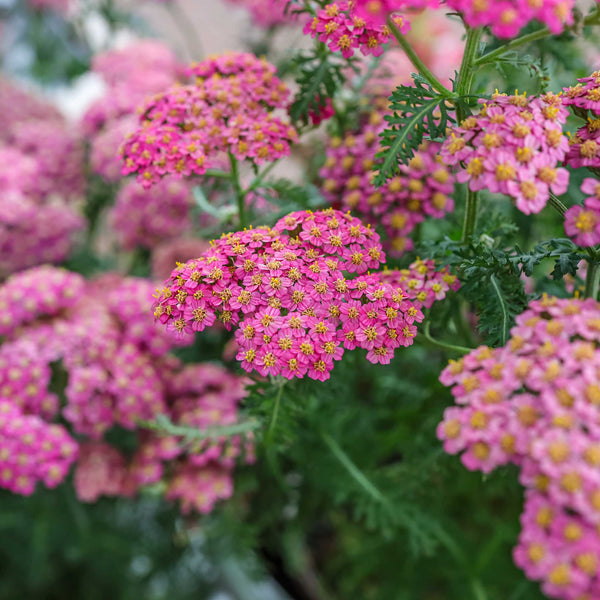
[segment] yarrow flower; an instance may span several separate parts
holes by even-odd
[[[385,268],[378,274],[381,281],[403,290],[407,297],[416,307],[429,309],[437,301],[442,301],[450,290],[455,291],[459,289],[460,283],[457,277],[451,273],[448,267],[436,271],[435,261],[430,259],[426,260],[416,259],[407,269],[389,270]]]
[[[78,445],[61,425],[48,423],[36,415],[26,415],[11,400],[0,397],[0,487],[22,495],[29,495],[33,493],[38,482],[43,482],[48,488],[53,488],[63,481],[77,456]]]
[[[496,37],[505,38],[517,37],[521,29],[533,21],[544,23],[553,34],[560,34],[565,27],[574,24],[573,11],[575,0],[547,0],[533,2],[529,0],[446,0],[447,7],[461,13],[466,23],[471,27],[490,27],[492,32]]]
[[[81,141],[68,127],[55,108],[0,79],[0,278],[21,269],[48,262],[59,262],[65,259],[73,245],[76,233],[84,228],[85,222],[75,202],[82,197],[85,187],[83,172],[83,151]]]
[[[383,52],[383,46],[390,41],[391,33],[385,21],[389,11],[387,6],[388,2],[372,2],[368,3],[343,1],[328,4],[318,11],[316,16],[304,26],[304,33],[324,43],[334,52],[341,52],[346,59],[352,57],[357,49],[364,55],[380,56]],[[393,20],[401,33],[407,33],[410,29],[410,22],[400,15],[394,15]],[[375,11],[370,11],[369,6],[373,7],[375,4],[379,5]]]
[[[451,195],[454,189],[455,177],[437,156],[441,144],[425,140],[408,165],[399,165],[398,174],[378,189],[373,185],[375,156],[379,149],[378,142],[379,134],[386,126],[381,112],[372,112],[367,123],[359,130],[347,133],[343,138],[335,137],[329,140],[326,152],[326,162],[320,172],[325,197],[332,203],[357,212],[370,223],[383,225],[387,238],[384,243],[390,254],[399,255],[412,247],[412,240],[408,237],[414,228],[428,216],[439,218],[454,209],[454,204]]]
[[[450,454],[461,453],[461,460],[468,469],[488,472],[501,465],[512,463],[520,467],[520,480],[527,490],[519,545],[515,550],[515,560],[529,578],[541,581],[543,590],[549,596],[566,600],[596,597],[599,589],[597,575],[600,556],[600,470],[600,435],[598,412],[600,404],[600,381],[595,365],[600,358],[600,304],[591,300],[544,298],[531,303],[528,309],[518,317],[510,339],[504,347],[493,349],[482,346],[458,361],[452,361],[439,379],[452,390],[457,406],[446,409],[437,434]]]
[[[148,310],[154,286],[147,280],[109,275],[87,283],[80,275],[45,265],[13,276],[0,287],[0,334],[5,338],[0,348],[0,486],[21,494],[31,494],[39,480],[50,488],[62,482],[76,459],[75,488],[81,501],[94,501],[101,495],[132,495],[142,486],[164,480],[168,498],[181,499],[182,509],[208,512],[217,500],[230,496],[232,489],[232,474],[237,457],[253,460],[252,438],[246,435],[189,443],[181,436],[160,436],[139,424],[163,414],[174,424],[200,429],[237,423],[237,404],[244,395],[244,381],[217,365],[186,365],[166,353],[174,346],[191,340],[176,340],[162,328],[155,326]],[[132,459],[126,457],[103,437],[115,424],[138,433],[138,448]],[[49,389],[57,369],[67,380],[63,402]],[[54,423],[58,417],[64,418],[65,426]],[[67,428],[77,435],[78,443],[68,433]]]
[[[565,231],[574,241],[577,244],[584,247],[593,246],[600,243],[600,181],[592,178],[588,178],[583,181],[581,189],[584,192],[591,195],[584,200],[584,206],[579,205],[571,207],[565,214]]]
[[[600,170],[600,71],[596,71],[589,76],[578,80],[577,86],[564,89],[563,104],[570,106],[576,115],[586,120],[586,124],[577,131],[575,135],[570,137],[568,154],[566,158],[566,163],[574,168],[587,167],[593,170]]]
[[[511,197],[519,210],[526,214],[538,213],[543,209],[552,193],[562,195],[568,188],[569,172],[557,165],[565,159],[569,143],[561,128],[569,114],[558,95],[548,94],[539,98],[516,94],[511,96],[495,93],[490,101],[479,100],[483,106],[479,114],[468,118],[452,130],[442,147],[441,155],[445,163],[451,166],[463,165],[457,176],[458,182],[468,182],[471,191],[486,189],[493,193],[501,193]]]
[[[133,249],[137,247],[152,249],[160,243],[185,234],[191,229],[191,220],[190,211],[192,202],[191,189],[187,183],[171,178],[165,178],[149,189],[144,188],[136,181],[128,181],[119,192],[109,216],[112,226],[116,232],[119,243],[124,249]]]
[[[385,259],[378,235],[349,214],[330,209],[313,213],[309,211],[293,213],[279,220],[273,229],[261,228],[229,234],[214,242],[211,249],[200,257],[176,268],[160,292],[154,314],[168,329],[180,333],[201,331],[219,321],[228,329],[234,328],[239,350],[237,356],[244,370],[262,375],[281,375],[289,379],[306,376],[323,381],[329,378],[335,362],[341,359],[345,351],[359,347],[367,350],[367,361],[388,364],[398,347],[412,345],[417,323],[423,320],[423,314],[400,288],[385,282],[379,274],[368,274],[369,269],[377,268]]]
[[[240,160],[247,159],[257,165],[289,155],[291,144],[297,140],[297,132],[291,125],[272,113],[275,108],[287,108],[290,93],[286,85],[275,76],[275,67],[251,54],[234,53],[209,58],[188,68],[188,76],[196,78],[194,84],[174,87],[148,101],[142,111],[140,128],[126,140],[121,149],[124,162],[123,174],[136,173],[139,182],[148,187],[168,173],[181,177],[193,174],[202,175],[214,164],[219,164],[222,155],[228,153]]]

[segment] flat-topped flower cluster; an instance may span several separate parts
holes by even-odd
[[[372,54],[376,56],[383,52],[382,45],[389,41],[391,34],[387,20],[392,19],[402,34],[410,30],[410,17],[412,13],[427,9],[449,9],[460,13],[466,24],[473,28],[490,27],[495,37],[508,38],[517,36],[523,27],[534,21],[544,23],[552,33],[557,34],[574,23],[573,9],[576,0],[547,0],[536,2],[529,0],[504,0],[500,2],[488,0],[346,0],[329,3],[322,7],[305,27],[304,32],[327,44],[332,51],[339,51],[348,58],[358,49],[365,55]],[[291,0],[292,5],[299,2]]]
[[[445,368],[439,380],[451,387],[458,406],[447,409],[438,430],[446,451],[453,454],[461,453],[461,460],[468,469],[488,472],[501,465],[512,463],[520,467],[520,480],[526,489],[526,505],[522,520],[523,529],[515,555],[516,562],[531,579],[543,581],[543,591],[550,596],[567,600],[599,597],[598,567],[600,563],[600,423],[600,304],[592,300],[545,298],[531,303],[528,309],[518,317],[509,342],[502,348],[481,347]]]
[[[123,174],[136,173],[139,181],[148,187],[165,175],[172,174],[179,176],[202,175],[215,164],[220,165],[224,154],[229,154],[240,160],[247,159],[258,165],[289,155],[291,144],[297,140],[297,131],[287,122],[272,113],[274,109],[288,107],[290,94],[286,85],[275,76],[275,67],[263,59],[242,52],[211,57],[187,69],[187,76],[196,79],[194,84],[178,85],[150,99],[143,108],[140,120],[142,126],[126,140],[121,149],[124,162]]]
[[[399,286],[390,285],[381,274],[370,274],[368,270],[378,268],[385,259],[378,234],[351,214],[330,209],[317,212],[304,211],[293,213],[279,220],[272,229],[260,228],[231,233],[212,243],[212,248],[200,257],[176,268],[160,293],[154,315],[170,330],[184,334],[203,330],[219,320],[229,329],[236,327],[235,337],[239,345],[238,359],[245,370],[290,378],[307,376],[319,380],[328,379],[336,361],[341,359],[345,350],[366,349],[369,362],[388,364],[398,346],[410,346],[416,333],[416,324],[422,320],[421,302],[412,302]],[[439,282],[428,277],[427,266],[414,290]],[[444,284],[447,291],[454,281]]]
[[[568,164],[575,168],[584,167],[595,169],[600,169],[600,71],[595,71],[590,76],[579,79],[575,86],[564,89],[563,104],[570,106],[576,115],[586,120],[586,124],[577,131],[575,135],[570,138],[567,160]]]
[[[237,423],[237,405],[244,396],[244,380],[213,364],[186,365],[167,352],[176,345],[186,344],[190,339],[177,340],[155,325],[148,310],[154,288],[150,281],[109,274],[88,282],[78,274],[46,265],[13,275],[0,288],[0,334],[5,339],[0,347],[0,486],[21,494],[31,494],[39,481],[52,488],[63,482],[72,465],[76,465],[74,484],[80,500],[93,501],[101,495],[132,495],[142,486],[164,481],[167,498],[180,499],[184,511],[208,512],[217,500],[231,496],[234,459],[244,452],[246,460],[253,460],[251,441],[244,436],[187,442],[179,435],[161,436],[145,428],[140,422],[166,415],[172,423],[202,430]],[[116,427],[127,429],[138,445],[129,459],[120,449],[107,441],[106,434]],[[64,398],[60,401],[51,382],[64,379]]]
[[[538,98],[518,94],[510,95],[495,93],[490,100],[479,100],[482,108],[478,114],[467,118],[452,130],[442,147],[441,155],[445,163],[451,166],[463,165],[456,176],[459,182],[467,182],[472,191],[488,190],[493,193],[501,193],[511,197],[519,210],[526,214],[538,213],[545,207],[552,193],[561,195],[568,189],[569,175],[567,170],[559,166],[565,160],[568,150],[568,140],[562,129],[568,116],[568,111],[563,105],[561,96],[550,93]]]

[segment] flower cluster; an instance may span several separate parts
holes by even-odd
[[[84,228],[85,221],[79,213],[59,199],[54,199],[41,205],[17,190],[4,191],[0,182],[1,197],[0,202],[0,277],[4,277],[14,272],[42,263],[59,263],[70,253],[75,235]],[[0,160],[9,153],[0,150]]]
[[[495,93],[490,101],[479,100],[483,107],[478,115],[469,117],[453,130],[442,146],[441,156],[449,166],[466,165],[458,172],[457,179],[461,182],[468,182],[471,190],[476,191],[485,189],[492,193],[501,193],[511,197],[519,210],[526,214],[537,213],[543,209],[552,193],[560,195],[567,190],[569,179],[569,172],[557,165],[565,159],[569,143],[561,128],[569,114],[558,95],[548,94],[540,98],[527,98],[525,94],[508,96],[503,94]]]
[[[62,426],[48,423],[36,415],[25,415],[12,400],[0,397],[0,487],[22,495],[30,495],[35,489],[37,482],[42,482],[51,489],[63,481],[73,462],[77,457],[78,446]]]
[[[74,482],[80,499],[93,502],[99,495],[132,495],[140,486],[164,480],[170,497],[181,498],[183,509],[210,510],[217,499],[228,497],[232,488],[232,472],[238,455],[252,461],[251,438],[236,436],[191,443],[182,435],[162,437],[139,425],[162,414],[175,424],[200,429],[237,423],[237,404],[244,395],[244,381],[216,365],[185,365],[166,353],[179,342],[160,327],[156,327],[148,311],[154,286],[147,280],[109,275],[87,282],[79,275],[45,265],[12,276],[0,287],[1,333],[5,339],[0,349],[0,486],[28,495],[40,480],[50,487],[62,482],[77,455],[78,446],[63,427],[54,423],[60,416],[82,444]],[[116,425],[137,432],[138,450],[132,459],[128,459],[104,437]],[[51,389],[51,381],[66,381],[63,404]]]
[[[58,123],[51,121],[29,121],[14,125],[9,138],[11,147],[36,160],[38,166],[36,178],[37,186],[37,197],[44,198],[51,194],[56,194],[63,199],[68,200],[80,198],[84,194],[85,188],[85,181],[83,173],[83,148],[81,139],[64,123]]]
[[[535,20],[545,24],[554,35],[562,32],[565,26],[573,24],[573,9],[575,5],[575,0],[544,0],[540,2],[528,0],[504,0],[497,2],[474,0],[447,0],[448,7],[461,13],[466,23],[472,27],[490,27],[492,32],[496,37],[509,38],[517,36],[521,29],[531,22]]]
[[[520,481],[528,490],[521,537],[514,558],[530,578],[542,581],[544,593],[552,597],[566,599],[596,597],[599,589],[597,575],[600,556],[600,538],[597,526],[600,522],[600,433],[599,425],[600,383],[596,366],[600,356],[600,305],[593,300],[561,299],[547,297],[533,302],[517,320],[506,346],[495,349],[480,347],[447,367],[439,379],[450,387],[458,405],[447,409],[437,431],[446,451],[452,454],[461,453],[461,460],[468,469],[488,472],[500,465],[512,463],[520,467]]]
[[[0,278],[21,269],[46,262],[60,262],[65,258],[72,246],[75,233],[83,228],[84,221],[72,201],[81,197],[84,189],[82,141],[68,127],[56,110],[51,106],[0,79],[0,227]]]
[[[406,296],[401,289],[382,281],[379,275],[367,273],[385,261],[378,235],[349,214],[331,209],[314,213],[308,211],[293,213],[279,220],[273,229],[262,228],[229,234],[214,242],[211,249],[198,258],[176,268],[160,293],[154,315],[170,330],[183,333],[201,331],[219,320],[228,330],[235,326],[235,338],[239,346],[237,357],[245,371],[293,378],[306,376],[323,381],[329,378],[335,362],[341,359],[345,351],[360,347],[367,350],[369,362],[388,364],[398,347],[412,345],[417,325],[424,315]]]
[[[579,79],[577,84],[573,87],[564,89],[563,104],[571,106],[575,114],[587,121],[585,125],[579,129],[575,135],[570,138],[568,155],[565,161],[574,168],[585,167],[596,169],[600,169],[600,71],[596,71],[587,77]]]
[[[406,296],[418,308],[431,308],[434,302],[443,300],[450,290],[455,291],[460,288],[460,283],[455,275],[451,274],[448,267],[436,271],[435,261],[430,259],[426,260],[417,259],[407,269],[393,270],[385,269],[378,274],[381,281],[402,290]]]
[[[5,142],[8,136],[15,124],[21,124],[28,121],[38,121],[62,123],[63,119],[60,113],[53,105],[13,84],[10,80],[0,77],[0,139]]]
[[[46,266],[39,266],[20,273],[9,278],[0,288],[0,335],[5,335],[23,325],[28,324],[42,316],[54,316],[66,309],[73,307],[83,292],[84,286],[84,280],[80,275],[58,268]]]
[[[222,155],[228,153],[239,160],[248,159],[257,165],[289,155],[290,145],[298,139],[296,129],[271,112],[277,108],[286,108],[290,93],[285,84],[275,76],[275,67],[251,54],[232,53],[209,58],[190,67],[187,75],[196,79],[194,84],[174,87],[150,99],[142,111],[140,128],[126,140],[121,149],[124,162],[123,174],[136,173],[139,181],[148,187],[169,173],[178,176],[203,175],[215,162],[219,163]]]
[[[90,165],[93,171],[108,181],[115,182],[121,178],[121,160],[118,153],[119,148],[125,136],[137,128],[136,108],[149,96],[171,86],[183,76],[183,68],[172,51],[167,46],[155,40],[140,40],[121,49],[107,51],[93,57],[92,70],[101,76],[107,87],[106,94],[93,103],[83,117],[80,127],[85,136],[90,139]]]
[[[209,512],[217,500],[228,498],[233,490],[231,473],[237,459],[243,455],[247,462],[254,461],[252,437],[239,435],[185,442],[182,436],[158,436],[147,432],[141,436],[139,449],[133,459],[130,469],[131,475],[136,483],[146,485],[159,480],[168,471],[166,498],[179,499],[184,513],[193,509],[202,513]],[[171,421],[177,425],[206,430],[219,426],[234,425],[237,421],[237,404],[245,396],[243,380],[228,373],[221,366],[206,364],[194,364],[172,372],[167,382],[167,401]]]
[[[129,181],[120,190],[110,214],[111,222],[121,246],[126,249],[132,249],[137,246],[151,249],[160,243],[185,234],[191,227],[190,211],[192,200],[190,187],[184,182],[166,177],[150,189],[143,188],[137,181]]]
[[[320,172],[323,182],[322,186],[326,198],[335,205],[340,204],[343,208],[355,211],[372,223],[383,225],[387,236],[386,247],[391,254],[399,255],[412,247],[412,241],[408,236],[415,226],[428,216],[441,218],[454,207],[451,195],[454,189],[454,177],[437,156],[440,147],[438,143],[425,141],[408,165],[400,165],[398,175],[377,189],[373,184],[375,156],[379,149],[377,136],[385,126],[381,112],[372,112],[368,121],[359,131],[347,133],[343,139],[337,137],[330,140],[326,150],[326,162]]]
[[[584,205],[577,205],[570,208],[565,214],[565,231],[574,241],[577,244],[584,247],[593,246],[600,243],[600,181],[592,178],[587,178],[582,182],[581,190],[589,196],[584,200]]]
[[[384,50],[383,45],[389,42],[391,34],[389,27],[385,24],[385,12],[378,13],[374,16],[383,15],[383,20],[378,18],[367,18],[372,15],[366,15],[363,4],[344,1],[327,4],[304,27],[304,33],[324,43],[334,52],[341,52],[346,59],[352,57],[357,49],[365,56],[369,55],[378,56],[382,54]],[[402,34],[411,30],[409,21],[398,15],[394,15],[393,20]]]

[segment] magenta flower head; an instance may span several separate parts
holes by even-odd
[[[304,33],[324,43],[334,52],[339,52],[346,58],[352,57],[357,49],[365,56],[369,55],[378,56],[383,53],[385,44],[389,42],[391,33],[386,21],[389,15],[393,20],[401,33],[407,33],[410,29],[410,22],[405,18],[396,14],[391,14],[399,8],[405,8],[411,4],[410,0],[379,0],[371,1],[360,0],[328,3],[304,27]],[[438,4],[438,0],[433,0],[433,4]]]
[[[42,482],[47,487],[54,488],[64,480],[72,464],[77,458],[78,445],[68,434],[64,426],[48,423],[38,416],[24,414],[18,406],[9,399],[0,398],[0,487],[22,495],[29,495],[33,493],[38,482]]]
[[[512,463],[520,467],[520,480],[527,490],[525,511],[522,518],[523,530],[515,555],[516,562],[531,579],[542,581],[543,590],[552,597],[564,599],[596,597],[598,592],[597,567],[600,556],[600,533],[596,525],[600,522],[600,378],[597,366],[600,362],[600,304],[592,300],[545,298],[531,303],[528,309],[518,317],[510,339],[504,347],[493,349],[484,346],[451,363],[442,373],[440,381],[451,388],[457,405],[447,409],[437,432],[447,453],[461,453],[461,460],[468,469],[488,472],[501,465]]]
[[[576,0],[544,0],[540,2],[533,2],[529,0],[497,0],[485,2],[478,0],[447,0],[448,7],[461,13],[467,24],[472,27],[490,27],[494,35],[501,38],[507,38],[516,37],[522,28],[534,20],[544,23],[554,35],[562,32],[566,25],[572,25],[574,21],[573,12]]]
[[[379,149],[378,141],[380,132],[386,127],[381,112],[373,112],[360,130],[348,133],[342,138],[330,138],[326,153],[326,161],[320,172],[323,181],[322,186],[325,196],[331,203],[356,212],[369,223],[383,226],[386,234],[384,241],[385,248],[391,255],[398,256],[412,247],[412,240],[408,237],[418,223],[422,222],[428,216],[439,218],[454,209],[454,204],[451,195],[454,189],[455,178],[448,167],[443,164],[438,155],[440,144],[429,141],[424,142],[407,165],[399,165],[398,174],[379,188],[375,187],[372,182],[374,175],[373,168],[376,164],[375,156]]]
[[[22,325],[29,323],[42,316],[53,316],[58,314],[63,310],[74,306],[80,299],[84,291],[85,282],[82,276],[57,267],[40,266],[12,275],[0,288],[0,335],[5,335],[13,332]]]
[[[586,167],[595,170],[600,169],[600,118],[588,118],[588,123],[577,131],[575,135],[570,137],[569,142],[569,148],[565,162],[570,166],[574,168]]]
[[[576,114],[585,118],[588,116],[588,111],[596,116],[600,116],[600,71],[595,71],[589,76],[584,78],[578,79],[578,83],[574,86],[569,88],[564,88],[564,93],[563,104],[571,106]]]
[[[123,174],[136,173],[139,181],[147,188],[168,173],[181,177],[193,174],[202,175],[213,165],[217,164],[222,153],[229,153],[239,160],[247,160],[257,165],[289,155],[290,145],[297,140],[297,132],[292,126],[273,113],[275,109],[288,107],[290,93],[286,85],[275,76],[275,67],[251,54],[233,53],[207,59],[188,68],[188,76],[196,79],[193,84],[174,87],[148,101],[142,111],[140,128],[127,139],[121,149],[124,162]]]
[[[479,100],[483,107],[479,114],[469,117],[451,131],[450,135],[443,145],[441,155],[445,163],[451,166],[461,166],[456,179],[460,182],[467,182],[472,192],[486,189],[493,193],[500,193],[511,197],[517,208],[525,214],[538,213],[543,209],[552,193],[560,195],[567,190],[569,179],[568,171],[558,166],[565,158],[568,150],[568,140],[562,130],[569,112],[562,104],[561,97],[551,94],[538,98],[516,94],[511,96],[495,93],[490,101]]]
[[[214,242],[211,249],[198,258],[176,268],[161,290],[155,306],[155,317],[169,329],[181,333],[202,331],[219,319],[228,330],[234,328],[239,349],[237,357],[245,371],[295,378],[307,376],[321,381],[328,379],[335,362],[341,359],[346,349],[365,348],[369,362],[389,363],[397,347],[411,345],[416,331],[415,324],[423,320],[423,314],[399,286],[389,284],[377,274],[369,274],[385,260],[378,234],[349,214],[330,209],[314,213],[309,211],[293,213],[281,219],[272,229],[262,228],[229,234]]]

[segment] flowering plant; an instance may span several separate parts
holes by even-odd
[[[252,50],[204,54],[204,40],[178,0],[164,0],[152,7],[180,27],[177,50],[158,40],[123,41],[139,21],[107,1],[95,3],[32,0],[0,10],[8,30],[17,23],[29,40],[54,27],[70,32],[71,51],[98,87],[77,116],[65,117],[47,98],[4,77],[0,80],[0,452],[0,495],[14,518],[0,520],[28,548],[27,557],[53,556],[36,577],[11,577],[6,597],[47,597],[76,571],[78,596],[100,596],[182,598],[227,591],[242,598],[252,584],[239,579],[258,572],[264,586],[298,600],[437,598],[599,600],[600,594],[600,138],[599,3],[570,0],[214,0],[216,7],[253,22]],[[53,82],[65,82],[58,48],[22,67],[32,77],[45,65]],[[109,33],[96,53],[84,25],[92,17]],[[30,562],[0,542],[0,553],[16,573]],[[104,559],[115,574],[115,588],[93,570]],[[79,539],[64,540],[64,520],[77,523]]]

